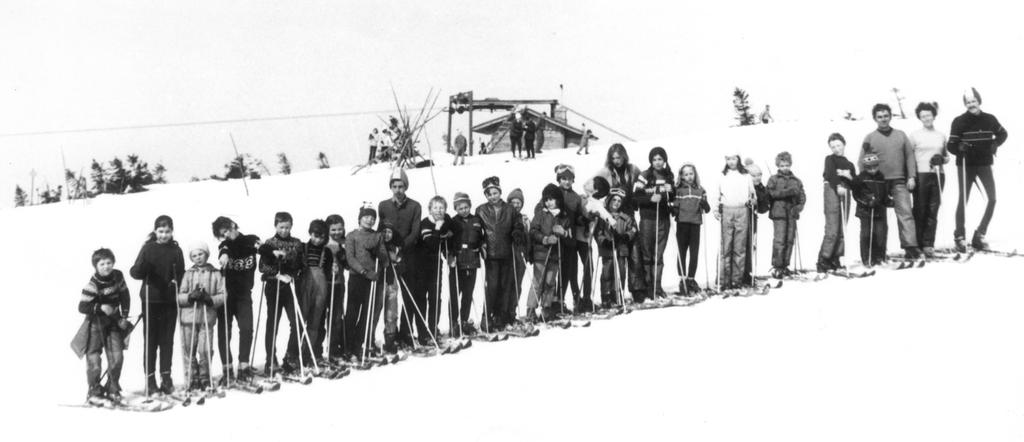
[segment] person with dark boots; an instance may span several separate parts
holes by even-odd
[[[329,299],[325,316],[325,320],[321,328],[321,341],[325,339],[330,343],[327,349],[327,355],[332,364],[341,362],[345,348],[345,325],[344,321],[345,277],[344,271],[348,268],[345,247],[345,221],[340,215],[331,214],[325,220],[328,226],[328,233],[329,239],[327,246],[333,258],[333,263],[328,277],[332,284],[333,298]]]
[[[771,208],[768,215],[773,222],[774,229],[772,257],[772,277],[780,279],[790,273],[788,267],[792,253],[799,215],[807,201],[801,180],[793,175],[791,170],[792,158],[790,154],[784,151],[776,156],[775,162],[778,169],[776,174],[769,179],[767,187],[771,200]]]
[[[883,263],[886,259],[886,247],[888,226],[886,216],[886,207],[892,205],[892,200],[889,187],[890,183],[879,170],[879,159],[877,155],[867,154],[862,161],[864,168],[855,178],[853,184],[854,198],[857,202],[856,216],[861,220],[860,233],[860,253],[863,265],[870,267]]]
[[[597,176],[601,177],[608,181],[610,188],[618,188],[623,190],[626,194],[621,211],[635,220],[636,207],[634,193],[637,187],[637,179],[641,174],[641,170],[635,165],[630,162],[628,153],[622,144],[616,143],[610,146],[607,153],[605,166],[597,172]],[[641,295],[645,290],[643,286],[642,267],[640,260],[639,243],[634,241],[627,256],[628,268],[628,287],[634,299]]]
[[[642,187],[634,195],[640,212],[639,237],[640,249],[642,256],[645,292],[634,293],[634,302],[640,302],[649,298],[666,296],[661,284],[662,271],[664,266],[663,254],[668,240],[670,225],[670,208],[668,203],[675,198],[674,177],[667,160],[666,151],[661,147],[654,147],[649,154],[650,167],[637,178]]]
[[[276,374],[280,371],[293,372],[298,369],[298,326],[295,322],[295,308],[294,297],[291,286],[303,267],[302,242],[290,235],[294,218],[287,212],[276,212],[274,219],[275,234],[265,240],[258,250],[259,258],[258,266],[265,289],[267,308],[267,315],[265,327],[265,344],[266,363],[264,367],[264,375],[269,377],[272,373]],[[289,324],[289,337],[283,366],[278,367],[276,342],[278,326],[283,315]]]
[[[450,252],[454,256],[448,261],[453,270],[449,273],[449,310],[452,322],[461,328],[462,335],[471,336],[477,333],[470,316],[477,271],[480,267],[480,250],[484,243],[485,238],[483,221],[476,215],[471,213],[471,199],[466,193],[458,192],[454,195],[453,204],[458,214],[452,219],[452,244]]]
[[[956,214],[956,227],[954,233],[957,251],[966,252],[964,203],[969,200],[971,190],[975,183],[980,181],[987,200],[986,209],[973,235],[971,246],[979,250],[989,250],[989,245],[984,239],[996,205],[996,190],[992,167],[998,149],[1008,139],[1008,133],[995,116],[981,111],[982,100],[977,90],[973,87],[963,92],[963,101],[967,111],[953,119],[949,136],[948,151],[957,157],[959,199]]]
[[[710,205],[707,200],[707,193],[701,185],[695,166],[687,162],[680,168],[676,183],[675,198],[671,205],[672,211],[676,218],[676,239],[679,253],[678,270],[682,276],[679,286],[679,293],[691,296],[699,293],[701,289],[694,279],[697,271],[703,215],[710,212]]]
[[[517,311],[520,299],[522,295],[523,280],[527,272],[527,266],[532,264],[532,248],[530,235],[526,234],[521,236],[523,243],[517,243],[513,242],[512,248],[513,260],[513,269],[514,273],[513,282],[514,287],[512,293],[515,297],[514,301],[508,303],[508,306],[513,308],[513,311],[505,312],[509,317],[518,319]],[[523,192],[517,188],[510,192],[506,200],[509,205],[516,211],[518,215],[517,220],[523,232],[529,232],[530,219],[523,210],[525,202]]]
[[[425,317],[427,322],[425,326],[418,318],[413,322],[417,325],[420,344],[430,346],[434,343],[429,339],[431,335],[436,337],[441,306],[440,299],[440,292],[444,266],[448,257],[449,251],[453,249],[453,220],[447,213],[447,202],[442,196],[435,196],[428,203],[428,216],[422,220],[419,227],[420,243],[418,248],[420,255],[417,260],[419,264],[417,271],[421,287],[425,288],[422,292],[425,296],[416,298],[421,314]]]
[[[561,261],[561,281],[558,290],[558,296],[564,305],[565,291],[571,288],[574,308],[574,313],[583,313],[583,299],[589,300],[591,293],[591,269],[586,264],[589,259],[588,248],[588,234],[587,229],[589,222],[583,207],[583,199],[572,188],[575,178],[574,167],[564,164],[560,164],[555,167],[556,177],[559,189],[563,195],[563,201],[561,209],[571,224],[573,241],[565,241],[561,243],[562,250]],[[583,286],[582,296],[578,279],[579,273],[579,266],[576,258],[577,254],[584,265]],[[534,210],[535,217],[545,209],[543,202],[539,202]]]
[[[536,213],[531,225],[530,234],[532,238],[534,270],[533,285],[539,288],[532,292],[528,302],[527,319],[532,322],[538,305],[542,308],[541,319],[548,321],[554,319],[559,315],[565,313],[557,281],[561,266],[559,262],[565,254],[565,249],[560,243],[573,241],[571,221],[563,209],[564,197],[560,188],[550,183],[543,189],[541,201],[543,209]]]
[[[406,301],[410,300],[408,281],[409,268],[401,252],[400,239],[395,233],[395,227],[389,219],[381,223],[379,231],[381,235],[381,241],[384,248],[383,253],[379,258],[382,271],[380,276],[377,280],[377,284],[370,326],[370,337],[375,336],[378,319],[383,312],[385,342],[382,348],[383,352],[389,354],[396,354],[399,349],[399,326],[400,314],[398,304],[398,298],[402,293]],[[410,321],[420,318],[422,310],[418,312],[406,303],[404,314],[408,315]],[[404,342],[402,346],[413,347],[413,345]],[[411,333],[407,339],[411,344]]]
[[[185,266],[182,251],[173,238],[173,220],[168,215],[161,215],[155,219],[153,230],[140,251],[134,264],[128,273],[135,279],[143,281],[143,286],[140,293],[146,330],[145,341],[147,356],[145,360],[147,391],[152,394],[159,391],[167,395],[175,392],[171,374],[174,335],[177,319],[176,295],[178,286],[185,271]],[[156,377],[158,355],[161,384],[157,388]]]
[[[598,248],[598,252],[602,265],[600,285],[601,295],[601,307],[607,309],[620,304],[620,291],[625,289],[627,256],[638,231],[635,220],[629,215],[621,210],[626,199],[626,192],[619,188],[612,188],[606,201],[606,208],[614,221],[610,222],[604,218],[598,218],[594,233]]]
[[[510,150],[514,158],[517,156],[517,148],[518,150],[518,156],[522,158],[522,140],[524,132],[524,125],[522,119],[522,115],[521,110],[513,113],[510,119],[509,137],[510,139]]]
[[[382,273],[382,258],[386,253],[383,247],[381,234],[373,230],[378,215],[372,207],[361,207],[358,217],[358,228],[346,234],[344,251],[350,271],[347,289],[348,299],[345,308],[345,358],[352,362],[358,362],[363,352],[364,339],[368,318],[372,315],[369,311],[369,302],[372,295],[371,289]],[[368,346],[373,347],[372,336]]]
[[[503,329],[507,325],[514,322],[515,318],[507,317],[507,312],[514,311],[514,307],[509,305],[514,297],[512,283],[514,276],[512,264],[512,243],[523,243],[521,224],[517,222],[518,213],[501,198],[500,180],[493,176],[485,179],[482,183],[487,202],[477,207],[475,213],[483,222],[486,240],[482,250],[485,266],[485,315],[480,324],[485,333]]]
[[[91,260],[95,272],[83,289],[78,311],[86,316],[82,326],[81,337],[76,336],[76,352],[85,356],[87,363],[87,375],[88,385],[87,402],[93,405],[103,406],[107,399],[116,404],[121,402],[121,387],[119,382],[124,359],[123,355],[125,334],[131,330],[128,314],[130,309],[130,295],[122,273],[114,268],[115,260],[114,254],[108,249],[102,248],[93,252]],[[102,355],[105,351],[107,356],[106,386],[101,386],[102,372]]]
[[[305,333],[311,344],[312,352],[311,356],[307,347],[299,343],[305,361],[315,358],[319,367],[324,365],[322,344],[323,338],[321,332],[330,295],[330,286],[329,275],[334,265],[334,255],[327,246],[328,238],[328,227],[326,222],[316,218],[310,223],[308,231],[310,237],[309,241],[303,244],[300,252],[303,262],[303,267],[300,273],[296,286],[299,303],[300,318],[304,320],[306,326]]]
[[[461,164],[464,165],[465,163],[465,158],[468,144],[465,136],[461,132],[461,130],[459,130],[454,140],[454,154],[455,158],[453,162],[453,166],[458,165],[461,158]]]
[[[218,248],[221,271],[225,278],[226,300],[223,308],[227,310],[218,312],[218,351],[222,365],[226,368],[224,376],[227,380],[233,360],[230,348],[232,321],[237,320],[239,332],[237,379],[243,382],[251,380],[253,371],[249,363],[253,340],[253,306],[252,295],[256,266],[256,257],[260,241],[256,235],[245,235],[239,232],[237,224],[229,218],[221,216],[213,222],[212,229],[215,238],[222,239]]]
[[[913,194],[915,226],[919,245],[927,258],[935,258],[934,244],[937,225],[937,217],[941,202],[941,195],[946,179],[942,167],[948,160],[948,154],[946,150],[947,136],[934,128],[934,120],[937,115],[937,104],[921,102],[917,105],[915,112],[923,127],[910,134],[910,140],[913,147],[917,164],[917,184]]]
[[[180,289],[176,297],[177,304],[181,311],[180,320],[182,328],[181,339],[184,352],[184,364],[190,391],[203,391],[211,388],[210,359],[213,333],[212,328],[217,321],[217,311],[223,307],[226,298],[225,281],[221,273],[208,263],[209,250],[206,243],[199,242],[189,246],[189,257],[193,265],[183,276]]]
[[[535,140],[538,127],[534,119],[528,116],[524,125],[524,138],[527,158],[535,158],[534,147]]]
[[[402,168],[396,167],[389,178],[389,187],[392,193],[392,197],[382,201],[378,204],[379,224],[377,229],[383,231],[384,224],[391,224],[394,237],[390,245],[395,255],[395,264],[404,269],[418,269],[416,246],[419,239],[419,229],[421,218],[421,205],[416,201],[408,197],[409,181],[407,176]],[[409,309],[401,314],[406,315],[410,318],[415,318],[415,313],[411,310],[414,297],[425,296],[425,288],[419,282],[417,278],[403,278],[407,286],[400,291],[403,297],[403,305]],[[402,320],[398,337],[399,344],[404,347],[412,347],[412,334],[408,322]]]
[[[876,154],[880,161],[880,170],[887,180],[890,180],[889,187],[892,193],[893,205],[897,217],[901,247],[905,250],[907,259],[916,259],[921,256],[912,209],[911,193],[916,187],[917,163],[911,142],[905,133],[890,126],[892,115],[891,109],[887,104],[875,104],[871,111],[878,128],[865,136],[858,162],[862,163],[867,154]]]
[[[822,273],[840,269],[840,259],[845,253],[845,228],[849,215],[851,195],[850,191],[856,171],[855,166],[844,155],[846,144],[845,138],[840,133],[832,133],[828,139],[828,144],[832,154],[825,157],[823,176],[824,180],[823,192],[825,221],[825,230],[816,265],[816,270]]]

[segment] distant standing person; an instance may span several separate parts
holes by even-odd
[[[391,133],[388,129],[384,129],[378,138],[378,142],[379,148],[378,157],[385,160],[389,159],[391,155],[391,147],[393,143]]]
[[[880,161],[880,171],[889,185],[897,218],[901,248],[905,250],[907,259],[917,259],[921,255],[917,240],[917,236],[912,209],[910,192],[916,188],[917,165],[914,150],[909,139],[905,133],[890,126],[892,115],[891,108],[886,104],[878,103],[871,111],[878,128],[865,137],[858,162],[862,167],[865,156],[872,153],[876,154]]]
[[[942,166],[949,160],[946,150],[947,136],[934,128],[934,120],[937,115],[937,104],[921,102],[917,106],[914,113],[924,126],[909,135],[914,150],[917,164],[917,187],[913,194],[916,231],[919,245],[927,258],[934,258],[934,245],[938,211],[941,203],[941,194],[945,181]]]
[[[455,157],[453,165],[457,165],[461,157],[463,166],[465,163],[465,156],[467,148],[467,141],[466,137],[462,133],[460,129],[456,136],[454,141],[455,147]]]
[[[374,164],[376,161],[377,150],[378,144],[378,138],[379,136],[377,128],[374,128],[370,134],[368,138],[369,150],[369,155],[368,164]]]
[[[589,140],[591,135],[591,131],[586,127],[585,123],[581,125],[582,127],[582,131],[580,145],[576,153],[577,155],[581,155],[581,151],[585,154],[589,154]]]
[[[522,140],[524,129],[522,118],[522,114],[519,112],[515,112],[511,118],[511,125],[509,130],[509,134],[511,145],[510,149],[514,158],[516,155],[516,151],[518,147],[520,158],[522,155]]]
[[[764,109],[761,113],[759,117],[762,124],[766,124],[774,122],[774,120],[770,113],[770,106],[766,104]]]
[[[976,249],[988,251],[989,247],[984,238],[996,205],[996,188],[991,168],[998,148],[1006,141],[1008,134],[1006,130],[993,115],[981,111],[980,106],[982,102],[980,95],[974,87],[965,91],[962,98],[967,111],[954,119],[951,126],[948,144],[948,151],[957,156],[959,199],[956,214],[956,228],[954,233],[957,251],[966,252],[964,206],[970,195],[971,186],[976,180],[980,180],[988,200],[983,217],[975,231],[971,245]]]
[[[527,118],[524,127],[524,133],[525,145],[527,156],[526,158],[534,158],[534,144],[538,127],[533,118]]]

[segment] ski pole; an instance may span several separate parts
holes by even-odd
[[[413,351],[417,351],[420,347],[418,343],[420,335],[418,329],[415,328],[409,314],[409,309],[407,308],[404,296],[398,296],[399,309],[401,313],[399,319],[404,318],[406,324],[409,328],[415,339],[412,339]]]
[[[541,282],[540,291],[535,291],[538,301],[538,305],[544,304],[545,300],[549,302],[554,299],[545,299],[545,295],[547,288],[547,267],[554,245],[549,244],[543,267]],[[547,322],[544,312],[545,308],[542,306],[540,310],[541,319],[543,322]]]
[[[212,364],[212,338],[209,325],[207,320],[208,316],[208,311],[205,303],[203,306],[203,316],[204,320],[203,329],[205,330],[206,344],[208,381],[210,385],[210,389],[214,389],[214,385],[212,375],[212,371],[210,368]]]
[[[253,336],[254,340],[258,339],[259,333],[259,327],[261,319],[262,313],[262,309],[263,305],[266,286],[265,280],[261,285],[260,298],[258,305],[258,313],[256,319],[255,326],[255,330]],[[250,367],[252,367],[254,362],[255,357],[255,353],[254,349],[250,350],[249,363]]]
[[[517,317],[517,313],[519,300],[521,296],[520,290],[521,290],[518,277],[518,270],[516,264],[517,250],[516,252],[515,244],[512,244],[512,259],[513,273],[512,278],[516,296],[514,304],[515,308],[513,309],[514,317]]]
[[[224,332],[224,349],[221,356],[225,359],[222,363],[222,368],[224,372],[225,382],[225,386],[229,385],[231,378],[231,371],[233,367],[230,350],[231,343],[230,334],[231,328],[228,323],[228,309],[227,296],[225,291],[225,303],[222,307],[224,315],[224,320],[223,324]],[[212,358],[210,363],[212,364]]]
[[[365,361],[368,347],[371,342],[371,315],[374,307],[376,295],[377,280],[381,278],[379,274],[378,277],[371,281],[370,288],[369,299],[367,303],[365,329],[364,334],[362,354],[360,360],[361,362]],[[379,258],[375,258],[375,273],[379,271]]]
[[[749,239],[751,244],[751,251],[752,255],[751,263],[752,265],[750,275],[751,283],[751,287],[756,286],[756,278],[758,262],[756,236],[756,215],[753,208],[748,208],[748,211],[750,219],[750,226],[748,230]]]
[[[707,260],[708,254],[707,249],[709,248],[708,245],[706,224],[704,221],[704,214],[705,213],[701,212],[701,232],[703,236],[704,248],[704,259],[705,281],[706,282],[705,287],[710,287],[709,267],[708,258]]]
[[[301,350],[303,339],[310,354],[314,372],[319,372],[319,367],[311,344],[311,340],[309,336],[308,326],[301,311],[294,282],[290,284],[293,297],[295,315],[297,319],[297,328],[301,327],[297,337],[298,341],[297,344],[300,356],[300,365],[302,362],[302,352]]]
[[[613,275],[615,279],[615,283],[613,286],[617,292],[621,305],[623,309],[623,313],[628,313],[626,306],[625,300],[620,278],[619,261],[615,239],[613,234],[612,236],[613,264]]]
[[[967,218],[966,214],[967,210],[967,192],[968,192],[966,180],[966,158],[963,158],[962,163],[959,167],[961,181],[960,189],[962,209],[961,214],[963,233],[962,231],[964,243],[966,241],[966,224]]]
[[[288,284],[293,298],[293,318],[289,318],[293,321],[293,326],[296,330],[297,350],[300,367],[300,376],[305,375],[306,371],[304,361],[302,347],[303,335],[305,328],[299,318],[301,307],[298,301],[293,282]]]
[[[846,213],[845,202],[846,198],[844,197],[839,201],[840,211],[840,218],[839,222],[840,232],[840,236],[845,242],[845,227]],[[843,255],[839,255],[838,258],[841,268],[845,269],[845,260]],[[833,253],[837,254],[838,252],[835,244],[833,247]],[[843,270],[848,274],[849,274],[848,270]]]
[[[268,362],[270,365],[270,377],[273,378],[275,373],[274,366],[277,359],[276,354],[276,348],[278,325],[280,318],[280,303],[281,293],[280,295],[281,282],[280,278],[281,274],[281,266],[278,262],[278,270],[275,276],[276,282],[274,317],[271,347],[271,353],[268,357]]]
[[[327,354],[328,360],[330,360],[332,347],[332,342],[333,320],[335,316],[335,304],[334,299],[336,280],[336,273],[332,272],[329,308],[329,315],[327,318],[327,335],[326,339],[327,347]],[[340,265],[339,270],[340,272]]]
[[[396,278],[399,283],[399,289],[401,290],[403,286],[408,294],[410,292],[408,287],[402,276],[397,273],[397,269],[396,271],[393,262],[391,266]],[[436,349],[440,353],[440,348],[436,338],[429,328],[427,328],[427,332],[430,337],[434,343]],[[414,301],[413,304],[414,310],[419,317],[419,319],[426,322],[424,317],[422,313],[416,305]]]
[[[874,264],[873,249],[873,244],[875,241],[873,233],[874,223],[874,207],[870,207],[869,230],[869,242],[868,267],[872,268]]]
[[[489,291],[488,290],[486,266],[486,259],[483,259],[485,267],[485,273],[483,281],[484,291],[485,297],[482,303],[483,317],[481,322],[482,328],[486,333],[490,333],[492,330],[491,318],[488,311],[488,304],[490,301]],[[477,252],[481,254],[482,259],[482,252]]]
[[[199,334],[197,330],[197,322],[198,314],[196,302],[193,302],[192,307],[192,311],[193,317],[191,327],[190,347],[186,357],[187,366],[185,369],[188,386],[187,387],[187,391],[191,392],[194,380],[193,377],[193,364],[195,364],[196,352],[196,347],[198,343]]]
[[[658,278],[658,252],[660,217],[660,199],[659,202],[655,204],[656,208],[656,216],[654,221],[655,225],[655,236],[652,238],[653,242],[652,251],[654,255],[654,263],[651,270],[653,274],[651,287],[652,293],[651,300],[657,300],[657,289],[660,284],[660,280]]]
[[[145,339],[145,354],[144,367],[146,374],[146,379],[145,394],[148,398],[151,392],[149,390],[149,380],[150,376],[156,376],[150,371],[149,360],[151,339],[150,332],[150,325],[151,319],[149,309],[150,305],[149,298],[149,290],[148,276],[144,282],[143,288],[144,290],[144,307],[145,327],[144,331]]]
[[[461,304],[462,294],[459,281],[462,278],[458,266],[458,256],[455,259],[455,276],[454,280],[455,284],[455,313],[453,321],[457,322],[459,337],[463,337],[461,317],[463,313],[463,309]],[[452,308],[450,308],[449,315],[452,316]]]

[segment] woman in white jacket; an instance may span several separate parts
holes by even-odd
[[[737,288],[742,285],[750,223],[750,205],[756,198],[753,183],[742,164],[739,155],[728,155],[726,159],[726,165],[718,189],[718,207],[715,213],[715,218],[721,221],[721,243],[719,279],[720,290]]]

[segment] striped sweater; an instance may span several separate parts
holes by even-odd
[[[95,272],[83,289],[78,308],[80,313],[91,315],[100,307],[107,316],[119,308],[122,315],[127,315],[130,307],[130,295],[122,273],[115,269],[111,274],[104,277]]]

